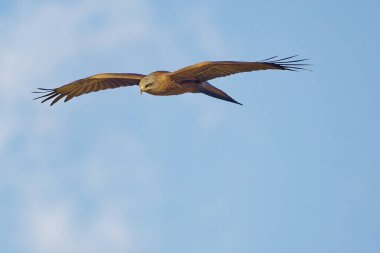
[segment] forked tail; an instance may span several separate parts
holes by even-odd
[[[199,86],[199,92],[205,94],[209,96],[223,100],[241,105],[243,105],[242,104],[238,102],[231,97],[227,94],[221,90],[213,86],[207,82],[205,82],[200,85]]]

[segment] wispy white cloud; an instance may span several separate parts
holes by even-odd
[[[20,2],[13,15],[7,16],[7,27],[1,40],[0,71],[0,187],[15,194],[17,203],[23,207],[14,206],[15,221],[12,232],[6,236],[14,243],[13,248],[21,251],[36,252],[127,252],[144,243],[140,237],[148,238],[147,231],[142,232],[130,223],[132,209],[150,209],[160,201],[160,178],[157,172],[160,165],[151,158],[146,159],[151,151],[144,143],[141,136],[137,136],[124,129],[103,127],[104,133],[95,136],[87,145],[86,153],[79,156],[70,155],[76,151],[67,136],[68,131],[76,131],[75,124],[70,118],[70,110],[61,110],[57,106],[54,115],[49,108],[32,102],[29,92],[46,84],[57,83],[57,76],[61,77],[79,61],[85,65],[93,59],[100,62],[105,57],[116,55],[126,60],[120,68],[143,66],[148,72],[152,66],[145,63],[155,61],[167,66],[183,67],[177,65],[194,56],[180,43],[183,38],[177,38],[160,24],[160,14],[146,1],[84,1],[68,2],[45,1],[33,3]],[[199,31],[194,28],[195,43],[200,45],[201,51],[219,54],[224,49],[214,26],[208,26],[207,16],[198,24],[204,28]],[[215,109],[202,110],[199,104],[200,124],[207,128],[213,127],[223,116],[220,111],[215,113]],[[91,207],[85,208],[84,202]],[[100,63],[103,68],[106,63]]]
[[[69,147],[64,133],[67,128],[65,122],[68,111],[52,114],[42,107],[30,107],[31,99],[29,92],[43,83],[49,83],[62,66],[69,64],[73,60],[97,51],[117,52],[122,47],[127,45],[132,46],[129,52],[137,55],[136,47],[157,30],[156,24],[148,19],[152,10],[142,1],[117,1],[104,3],[100,1],[82,1],[69,3],[49,2],[30,4],[21,4],[9,22],[11,26],[7,27],[6,37],[1,39],[0,72],[0,164],[1,188],[13,193],[22,209],[15,207],[14,214],[17,218],[17,224],[13,224],[13,232],[7,235],[10,240],[16,242],[14,247],[21,251],[36,252],[128,252],[133,247],[132,242],[138,241],[129,225],[128,206],[140,198],[148,202],[153,190],[155,180],[160,180],[154,175],[155,166],[143,162],[144,146],[139,138],[122,131],[118,133],[118,141],[111,135],[103,135],[93,141],[100,148],[92,147],[90,154],[77,159],[68,166],[75,166],[76,170],[57,164],[55,160],[57,149],[52,148],[52,138],[60,143],[63,151]],[[118,202],[121,193],[108,196],[109,189],[105,188],[120,183],[120,177],[113,178],[110,171],[128,175],[126,182],[133,180],[137,189],[124,196],[128,201]],[[115,145],[115,151],[119,148],[134,155],[128,158],[122,153],[121,158],[110,161],[101,147]],[[93,208],[88,209],[89,214],[81,214],[81,201],[92,202]],[[67,169],[64,176],[59,169]],[[75,187],[74,193],[70,191],[70,185]],[[137,15],[144,11],[147,17]]]
[[[55,165],[55,161],[41,162],[25,167],[2,167],[0,172],[2,188],[15,195],[19,207],[12,212],[16,219],[10,241],[17,242],[15,247],[21,250],[28,249],[28,252],[103,252],[109,250],[116,252],[128,252],[143,243],[138,237],[142,232],[136,226],[130,227],[131,217],[143,209],[149,209],[155,206],[160,198],[159,184],[160,178],[157,173],[159,166],[143,158],[148,152],[135,137],[129,138],[127,132],[118,131],[113,133],[119,138],[108,137],[112,134],[102,136],[88,152],[90,155],[86,155],[67,165]],[[108,150],[104,156],[104,146]],[[47,152],[46,156],[53,155]]]
[[[26,206],[28,208],[18,217],[19,221],[19,226],[16,240],[22,245],[28,246],[28,252],[69,252],[73,251],[80,252],[103,252],[109,250],[116,252],[128,252],[132,246],[131,241],[136,239],[133,236],[133,232],[129,230],[126,214],[120,210],[124,210],[123,206],[111,205],[105,202],[103,207],[92,213],[85,219],[82,214],[78,214],[78,207],[70,199],[66,199],[61,196],[55,200],[49,200],[45,194],[34,189],[34,193],[29,195],[30,200]]]

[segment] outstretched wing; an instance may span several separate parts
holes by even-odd
[[[247,72],[270,69],[285,70],[295,71],[300,70],[304,70],[303,66],[309,65],[304,63],[305,59],[296,59],[297,55],[289,57],[280,59],[275,59],[278,57],[273,57],[266,59],[262,61],[254,62],[221,61],[209,62],[203,62],[183,68],[171,73],[170,75],[174,80],[178,82],[187,81],[204,82],[215,78],[222,77],[242,72]]]
[[[66,96],[64,102],[68,101],[73,98],[87,93],[99,91],[100,90],[116,88],[126,86],[140,85],[139,84],[140,81],[145,75],[131,73],[127,74],[121,73],[106,73],[104,74],[99,74],[75,81],[68,84],[62,86],[58,88],[52,89],[39,88],[39,91],[32,93],[45,93],[45,94],[34,99],[39,99],[44,98],[40,103],[50,100],[54,98],[50,105],[54,104]]]

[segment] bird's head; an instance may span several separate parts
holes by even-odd
[[[144,92],[150,93],[148,92],[153,89],[154,89],[155,83],[155,76],[151,74],[152,75],[148,75],[141,79],[140,84],[139,82],[140,88],[141,95]]]

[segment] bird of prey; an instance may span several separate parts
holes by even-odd
[[[238,73],[272,69],[277,70],[287,70],[291,71],[304,70],[305,62],[306,59],[297,59],[296,55],[289,57],[280,59],[273,57],[261,61],[251,62],[229,61],[215,61],[201,62],[178,70],[173,72],[163,71],[157,71],[147,75],[132,73],[108,73],[98,74],[72,82],[57,88],[51,89],[40,88],[35,93],[43,93],[43,95],[34,99],[43,99],[42,103],[52,99],[51,106],[63,98],[65,103],[75,97],[92,92],[108,89],[129,86],[139,86],[141,94],[144,92],[149,94],[161,96],[176,95],[187,93],[202,93],[212,97],[242,105],[224,92],[210,84],[208,81],[213,79]]]

